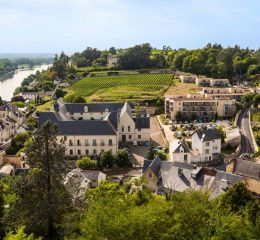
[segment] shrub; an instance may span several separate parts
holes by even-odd
[[[13,104],[17,106],[19,108],[24,108],[25,106],[24,102],[20,101],[16,102],[13,102]]]
[[[97,163],[96,161],[91,159],[92,158],[86,157],[85,157],[81,158],[81,159],[76,162],[78,163],[76,163],[78,168],[80,168],[84,170],[89,169],[96,169]]]
[[[101,169],[106,168],[112,168],[114,164],[115,158],[114,160],[114,156],[113,156],[111,151],[107,151],[103,152],[99,155],[98,160],[98,165]]]
[[[115,157],[115,164],[119,167],[131,167],[132,165],[131,160],[130,162],[130,157],[128,152],[127,149],[119,149]]]

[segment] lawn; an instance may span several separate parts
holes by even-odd
[[[53,103],[52,99],[51,101],[48,101],[41,105],[36,106],[36,110],[39,112],[46,112],[50,111],[51,106],[52,108]]]
[[[89,77],[85,78],[74,84],[67,89],[68,94],[74,94],[85,97],[88,102],[95,101],[111,102],[116,101],[129,100],[134,101],[151,100],[155,99],[160,96],[162,96],[172,83],[173,75],[171,74],[140,74],[136,75],[129,75],[113,76],[93,77]]]
[[[174,85],[173,85],[166,91],[165,96],[170,95],[185,95],[189,93],[198,93],[196,92],[201,91],[202,88],[197,86],[196,84],[192,84],[177,82],[176,81]]]

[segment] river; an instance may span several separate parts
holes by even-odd
[[[50,65],[44,64],[40,66],[36,66],[32,69],[17,70],[13,75],[11,73],[9,77],[3,80],[0,79],[0,95],[3,100],[10,101],[16,88],[21,86],[21,84],[24,78],[28,77],[29,75],[34,74],[39,70],[39,71],[44,70],[48,70],[46,69],[52,65]]]

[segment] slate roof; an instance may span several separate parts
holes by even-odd
[[[122,103],[65,103],[64,106],[67,110],[68,112],[73,113],[79,113],[84,112],[84,109],[86,105],[88,108],[88,112],[105,112],[106,108],[107,109],[111,112],[114,111],[118,111],[123,108],[123,106],[126,104]],[[134,104],[131,104],[131,106],[128,104],[130,108],[134,108]]]
[[[198,168],[194,169],[193,170],[193,165],[191,164],[180,162],[174,162],[162,161],[161,170],[161,186],[165,189],[169,189],[174,191],[181,192],[187,189],[200,189],[204,187],[205,183],[205,178],[210,178],[210,177],[200,173],[201,168],[197,167]],[[178,170],[182,168],[182,174],[183,175],[179,176]],[[192,173],[195,169],[196,176],[197,177],[192,177]]]
[[[253,178],[259,180],[260,178],[260,164],[254,162],[240,159],[236,159],[234,165],[233,172],[240,175]]]
[[[227,180],[227,184],[229,188],[230,187],[234,185],[236,183],[243,180],[244,178],[241,176],[230,173],[225,172],[217,170],[214,180],[210,187],[211,196],[212,198],[216,197],[222,193],[223,193],[227,190],[222,188],[221,183],[222,180]]]
[[[217,139],[221,139],[221,136],[218,130],[214,129],[210,129],[204,130],[205,129],[201,129],[197,130],[194,134],[197,134],[199,138],[202,142],[211,141]]]
[[[156,156],[154,160],[146,160],[144,161],[143,170],[143,174],[149,167],[152,171],[156,176],[158,179],[160,176],[160,170],[162,161],[159,156]]]
[[[177,143],[177,144],[174,150],[173,149],[173,153],[179,153],[181,152],[181,148],[182,148],[184,153],[190,153],[190,149],[188,145],[187,145],[185,141],[178,140]]]
[[[148,117],[137,117],[139,118],[134,118],[135,123],[135,127],[136,129],[141,128],[150,128],[150,118]]]
[[[39,125],[41,126],[46,122],[49,120],[57,124],[58,128],[59,134],[64,135],[115,135],[117,134],[116,130],[110,121],[102,120],[70,120],[64,121],[60,120],[59,115],[59,114],[52,112],[44,112],[39,114]]]

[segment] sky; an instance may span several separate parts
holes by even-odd
[[[243,47],[260,48],[260,0],[0,0],[0,53],[58,53],[62,51],[72,53],[83,50],[88,46],[103,49],[107,49],[112,46],[119,48],[124,48],[147,42],[154,47],[160,48],[164,45],[174,48],[185,48],[189,49],[200,48],[209,43],[219,43],[226,47],[237,45]]]

